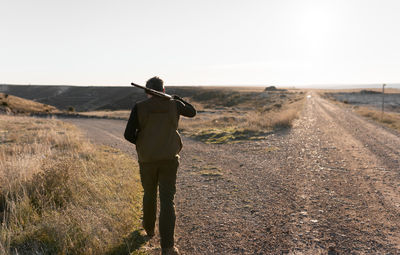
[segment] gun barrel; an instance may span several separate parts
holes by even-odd
[[[164,98],[170,99],[174,98],[172,96],[165,93],[148,88],[134,83],[131,83],[131,85],[144,90],[148,93],[152,95]]]

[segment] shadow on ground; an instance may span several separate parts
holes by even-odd
[[[108,252],[105,254],[110,255],[126,255],[130,254],[135,251],[138,251],[142,245],[146,243],[148,240],[146,236],[141,234],[141,230],[135,230],[135,231],[130,234],[130,235],[126,237],[120,245],[113,248]]]

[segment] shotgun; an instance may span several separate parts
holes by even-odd
[[[172,96],[165,93],[148,88],[134,83],[131,83],[131,85],[144,90],[149,94],[160,97],[168,99],[172,99],[173,98]]]

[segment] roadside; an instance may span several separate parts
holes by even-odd
[[[399,180],[400,134],[359,117],[347,109],[341,108],[313,94],[307,100],[305,109],[292,128],[270,134],[263,140],[242,142],[234,144],[207,144],[184,137],[181,165],[178,175],[178,187],[176,199],[177,217],[176,237],[178,246],[184,254],[271,254],[281,253],[306,254],[366,253],[400,253],[400,191]],[[134,155],[134,147],[124,141],[122,137],[126,121],[88,119],[71,121],[86,131],[91,140],[117,147]],[[155,248],[159,243],[155,238],[149,245]]]
[[[52,119],[39,119],[27,117],[0,115],[0,254],[125,254],[136,251],[145,241],[140,231],[141,221],[141,189],[137,164],[131,157],[124,154],[118,149],[102,145],[94,145],[83,139],[80,132],[73,125]]]
[[[400,90],[396,89],[388,89],[390,90],[383,95],[380,91],[374,90],[348,91],[344,92],[324,91],[320,92],[321,96],[332,101],[334,103],[353,110],[357,114],[379,123],[387,127],[400,131]],[[384,110],[382,112],[382,106]]]

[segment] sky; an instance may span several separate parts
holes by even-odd
[[[361,84],[400,83],[400,0],[196,0],[142,0],[0,0],[0,83],[22,84],[128,85],[132,82],[143,84],[153,76],[160,76],[167,85],[257,85],[302,86],[314,85],[327,86],[334,84]]]

